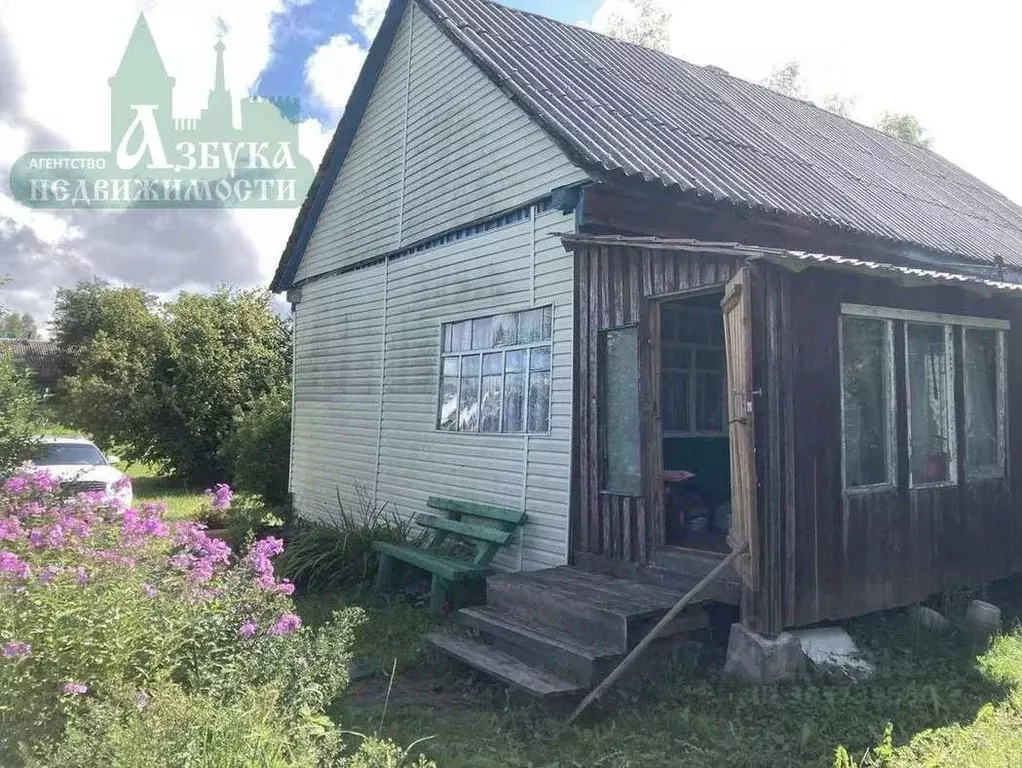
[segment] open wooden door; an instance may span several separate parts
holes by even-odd
[[[748,543],[748,553],[739,557],[734,564],[747,590],[756,590],[759,585],[759,559],[755,454],[754,391],[752,372],[751,305],[749,285],[750,269],[744,266],[728,283],[721,303],[724,321],[727,368],[727,411],[731,470],[732,516],[728,542],[733,551]]]

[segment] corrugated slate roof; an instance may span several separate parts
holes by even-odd
[[[714,67],[702,67],[581,28],[483,0],[415,0],[458,47],[560,144],[572,159],[595,176],[632,178],[694,196],[791,216],[977,262],[1022,267],[1022,208],[932,151],[909,144],[805,102],[735,78]],[[274,290],[288,289],[318,217],[351,144],[408,0],[392,0],[321,166],[299,214],[271,285]]]
[[[484,71],[558,140],[588,170],[639,178],[693,194],[755,208],[809,218],[816,222],[974,259],[1022,266],[1022,208],[932,151],[912,145],[807,103],[725,74],[722,70],[689,64],[672,56],[615,40],[588,30],[482,0],[419,0],[419,4]]]
[[[559,236],[566,248],[572,250],[581,245],[611,245],[650,250],[677,250],[707,254],[724,254],[752,260],[763,259],[799,270],[807,266],[811,266],[858,274],[911,281],[915,285],[938,285],[945,284],[986,293],[1005,293],[1022,298],[1022,284],[989,279],[972,275],[911,267],[826,254],[733,243],[653,237],[635,237],[615,235],[594,235],[563,233]]]

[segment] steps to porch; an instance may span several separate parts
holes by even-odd
[[[685,592],[567,566],[539,571],[492,575],[487,580],[487,605],[459,610],[455,616],[457,623],[478,633],[479,639],[444,633],[430,634],[429,641],[443,652],[515,688],[543,700],[582,694],[598,684],[668,611]],[[706,627],[708,615],[699,603],[684,611],[664,632],[662,637]]]

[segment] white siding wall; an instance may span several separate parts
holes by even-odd
[[[586,178],[548,137],[451,43],[413,1],[406,11],[358,131],[317,224],[297,274],[298,281],[387,252],[542,196],[554,187],[580,181]]]
[[[303,290],[298,310],[297,369],[293,489],[299,514],[314,518],[333,503],[338,485],[345,502],[352,501],[354,484],[375,488],[378,501],[387,501],[406,517],[424,509],[427,496],[438,495],[525,508],[530,518],[521,541],[508,548],[497,561],[500,567],[534,569],[567,562],[570,477],[573,311],[571,259],[551,233],[572,229],[572,217],[550,210],[534,218],[365,269],[308,284]],[[551,422],[550,435],[472,435],[437,431],[435,425],[438,393],[440,328],[442,322],[547,304],[554,305]]]
[[[295,502],[303,517],[318,518],[336,509],[338,490],[345,504],[355,504],[354,483],[362,484],[371,494],[376,463],[381,376],[384,306],[384,265],[380,264],[310,283],[303,290],[303,300],[296,313],[295,344],[295,388],[291,487],[295,495]]]

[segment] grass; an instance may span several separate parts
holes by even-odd
[[[139,503],[148,501],[157,502],[161,501],[167,504],[166,519],[171,520],[194,519],[202,507],[207,503],[203,493],[204,488],[189,488],[184,481],[163,477],[150,465],[141,463],[119,464],[119,468],[131,477],[135,501]]]
[[[564,709],[514,700],[501,688],[429,652],[420,636],[436,622],[425,612],[397,602],[374,602],[356,594],[303,599],[302,612],[313,623],[337,604],[366,604],[369,617],[359,634],[356,657],[388,672],[395,658],[398,672],[392,695],[366,696],[355,686],[333,714],[345,728],[367,732],[379,731],[386,706],[382,733],[401,744],[434,735],[421,749],[443,766],[765,766],[832,766],[839,744],[848,747],[853,765],[1022,766],[1022,630],[1010,629],[988,648],[976,648],[959,635],[937,636],[916,628],[901,610],[862,618],[845,624],[878,669],[872,681],[855,683],[814,673],[809,681],[750,688],[720,675],[723,648],[680,649],[674,658],[644,677],[628,677],[575,726],[563,726]],[[1022,588],[1016,584],[993,596],[1014,622]],[[883,748],[885,726],[893,724],[890,749]],[[371,684],[386,693],[387,679],[381,675]],[[403,695],[412,686],[419,695]]]

